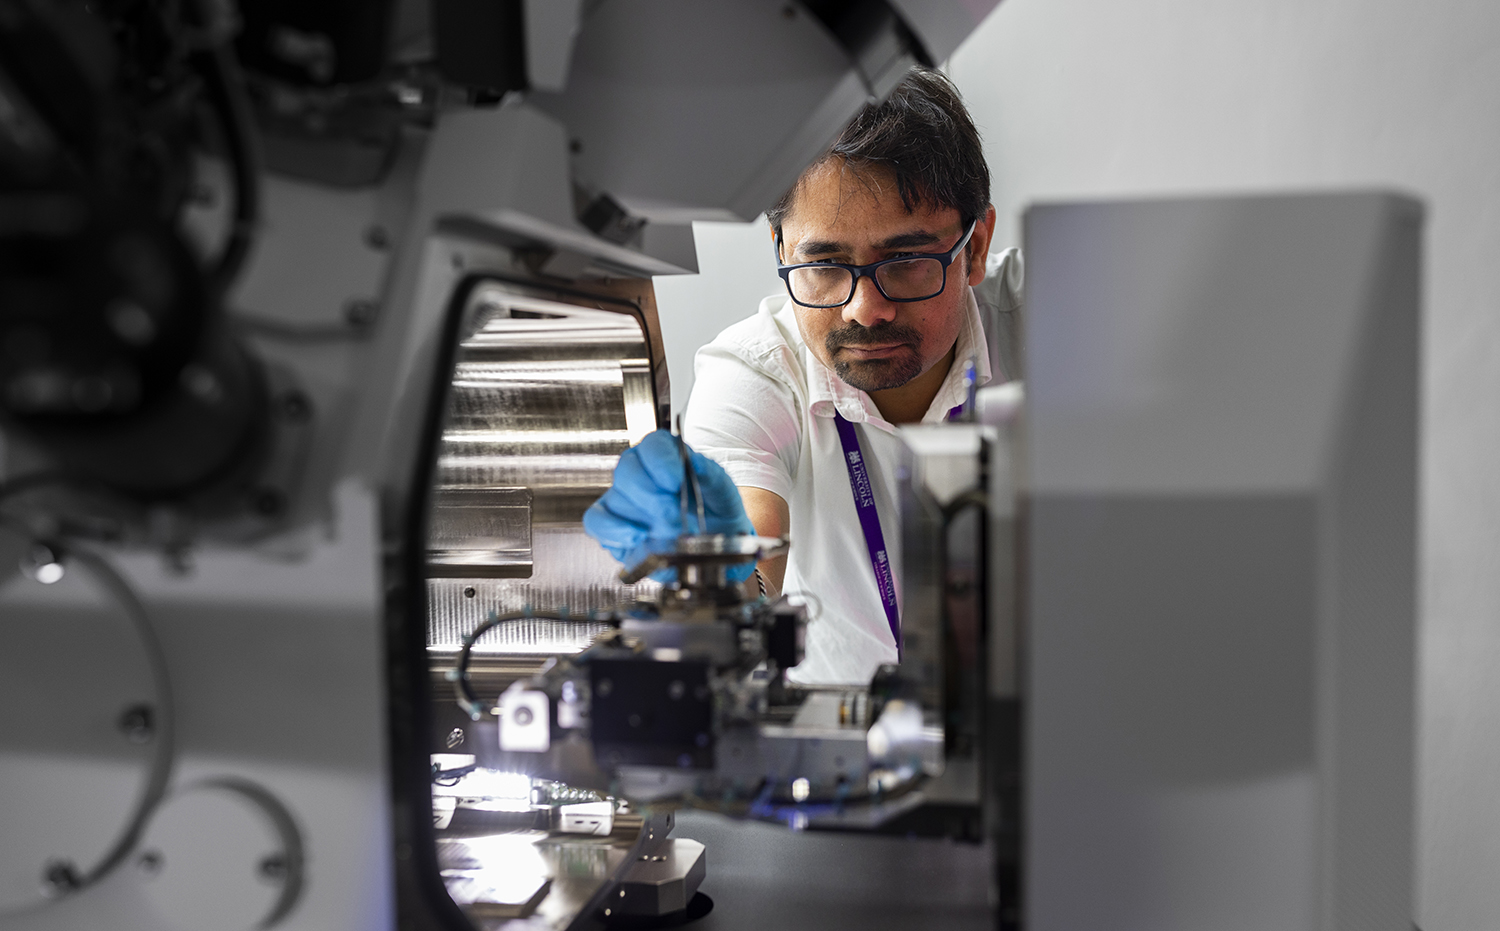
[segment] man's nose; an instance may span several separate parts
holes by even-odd
[[[843,322],[855,322],[867,328],[872,327],[879,323],[893,321],[897,311],[896,304],[888,300],[880,293],[873,278],[866,276],[857,281],[853,297],[844,307],[842,313]]]

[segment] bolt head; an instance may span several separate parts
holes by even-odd
[[[46,891],[51,895],[57,896],[76,890],[82,885],[82,878],[74,864],[70,861],[63,859],[48,861],[43,870],[43,880]]]
[[[155,712],[151,706],[142,704],[129,707],[120,715],[116,725],[131,743],[142,744],[149,742],[155,734]]]
[[[273,882],[282,882],[286,879],[289,872],[289,865],[286,857],[282,854],[272,854],[263,858],[258,865],[257,872],[263,879]]]
[[[299,391],[288,391],[280,400],[280,413],[287,421],[298,423],[307,421],[311,414],[311,402],[305,394]]]

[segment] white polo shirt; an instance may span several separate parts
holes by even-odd
[[[867,393],[850,386],[814,357],[800,334],[789,297],[783,293],[763,299],[756,314],[729,327],[695,355],[695,383],[684,416],[684,436],[689,445],[721,464],[737,485],[763,488],[780,496],[789,506],[791,544],[783,592],[806,596],[810,610],[806,658],[788,677],[803,684],[867,684],[879,664],[897,662],[896,645],[877,589],[870,556],[857,513],[834,417],[835,410],[856,427],[887,549],[894,566],[901,566],[896,472],[900,453],[894,427],[883,419]],[[991,356],[972,289],[966,289],[966,310],[953,365],[922,421],[938,422],[967,397],[962,375],[967,360],[974,357],[980,385],[991,379]],[[900,571],[896,573],[897,601],[901,601]]]

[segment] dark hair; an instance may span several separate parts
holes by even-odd
[[[878,166],[893,170],[903,206],[910,212],[927,203],[957,209],[964,225],[983,216],[990,203],[990,179],[979,134],[953,82],[937,71],[913,68],[884,101],[868,103],[848,124],[834,143],[767,212],[768,221],[778,233],[806,173],[833,159],[841,159],[856,172]]]

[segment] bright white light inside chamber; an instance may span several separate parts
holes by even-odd
[[[50,562],[35,567],[34,574],[35,580],[43,584],[53,584],[61,580],[65,573],[64,566],[58,562]]]
[[[531,796],[531,778],[524,774],[482,769],[478,769],[464,777],[461,784],[465,795],[497,799],[512,799],[529,801]]]

